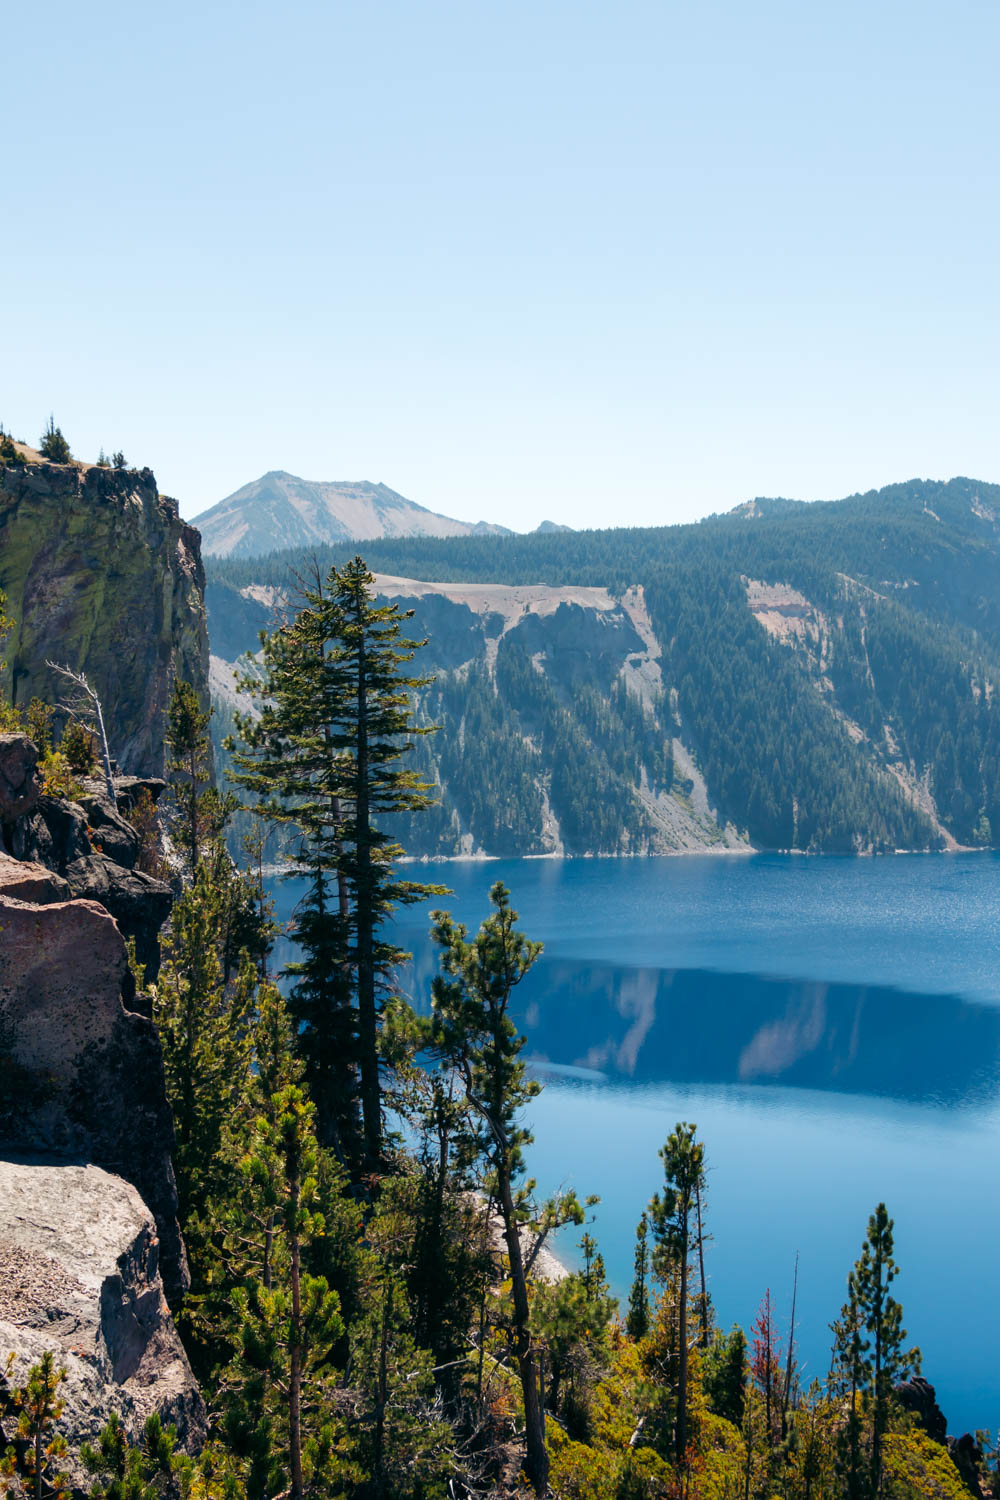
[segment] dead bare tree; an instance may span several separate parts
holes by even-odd
[[[111,762],[100,697],[89,683],[85,674],[47,660],[46,665],[53,671],[73,684],[78,693],[66,705],[73,719],[96,732],[101,746],[107,793],[113,807],[117,807],[111,768]]]

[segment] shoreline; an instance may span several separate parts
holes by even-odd
[[[1000,852],[996,846],[959,846],[943,849],[897,849],[886,851],[845,852],[748,848],[716,848],[677,850],[648,853],[591,853],[577,854],[561,853],[494,855],[483,853],[452,855],[405,855],[397,861],[398,865],[490,864],[519,860],[536,862],[561,861],[625,860],[642,861],[704,857],[742,859],[760,856],[777,856],[787,858],[854,860],[889,860],[899,857],[938,857],[949,858],[962,855],[988,855]],[[263,864],[262,872],[266,878],[303,878],[283,864]]]

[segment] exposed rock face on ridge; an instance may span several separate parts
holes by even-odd
[[[159,495],[151,470],[130,471],[43,463],[0,466],[0,580],[15,627],[6,643],[7,681],[19,707],[35,696],[52,704],[66,697],[66,685],[45,665],[48,660],[85,672],[102,701],[111,750],[124,771],[145,776],[163,774],[165,716],[174,675],[191,683],[207,702],[208,648],[203,597],[204,581],[198,532],[180,520],[176,502]]]
[[[170,1316],[159,1271],[159,1246],[154,1221],[133,1186],[93,1166],[57,1164],[24,1158],[0,1163],[0,1349],[18,1354],[13,1379],[16,1385],[45,1351],[52,1351],[69,1376],[61,1391],[66,1405],[59,1425],[69,1445],[69,1460],[64,1466],[78,1492],[89,1493],[89,1482],[76,1459],[82,1442],[94,1442],[112,1411],[118,1412],[132,1441],[138,1441],[145,1418],[155,1410],[166,1423],[176,1423],[181,1444],[194,1453],[205,1439],[205,1407]]]
[[[139,854],[139,836],[108,798],[102,782],[85,782],[83,794],[75,801],[43,795],[36,771],[37,749],[24,734],[0,735],[0,851],[41,865],[61,879],[63,895],[99,901],[117,921],[124,937],[135,939],[137,958],[152,979],[159,965],[158,932],[169,914],[172,897],[168,885],[135,868]],[[136,788],[148,790],[155,800],[163,789],[162,781],[128,779],[118,784],[119,804],[126,809]]]
[[[188,1284],[187,1263],[177,1221],[177,1198],[172,1166],[173,1123],[165,1091],[160,1044],[152,1021],[125,1008],[134,993],[124,941],[112,916],[93,900],[65,900],[62,879],[43,867],[5,857],[0,860],[0,1152],[25,1151],[98,1164],[134,1183],[157,1221],[163,1279],[169,1299],[178,1300]]]

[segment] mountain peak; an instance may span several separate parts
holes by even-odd
[[[222,556],[255,556],[290,547],[397,536],[452,536],[505,533],[508,529],[488,522],[470,523],[443,516],[409,500],[380,481],[310,481],[283,470],[273,470],[248,483],[193,520],[201,533],[204,554]]]

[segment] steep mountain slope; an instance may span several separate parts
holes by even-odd
[[[414,535],[449,536],[504,532],[505,528],[482,522],[473,524],[447,518],[408,500],[382,484],[359,482],[313,482],[282,471],[272,471],[241,488],[195,519],[206,555],[254,556],[285,548],[358,539]]]
[[[122,470],[74,463],[52,464],[33,454],[35,461],[0,464],[0,589],[6,593],[14,627],[3,646],[8,668],[5,679],[19,708],[35,697],[54,705],[65,699],[65,685],[46,663],[55,662],[85,673],[101,697],[111,748],[123,770],[140,775],[162,775],[166,710],[174,675],[189,681],[207,701],[208,646],[198,532],[180,520],[176,501],[160,495],[151,470]]]
[[[759,847],[859,851],[1000,844],[1000,488],[957,479],[944,485],[919,481],[823,505],[757,502],[752,509],[689,527],[491,538],[382,540],[364,547],[367,562],[380,571],[380,587],[415,609],[414,628],[429,637],[424,660],[439,676],[419,707],[442,730],[419,747],[425,773],[441,785],[441,808],[404,831],[407,848],[420,852],[617,852],[749,843]],[[208,598],[213,647],[229,659],[267,624],[274,589],[288,588],[292,558],[211,564]],[[499,600],[518,598],[528,584],[517,621]],[[329,549],[320,562],[341,561],[347,550]]]

